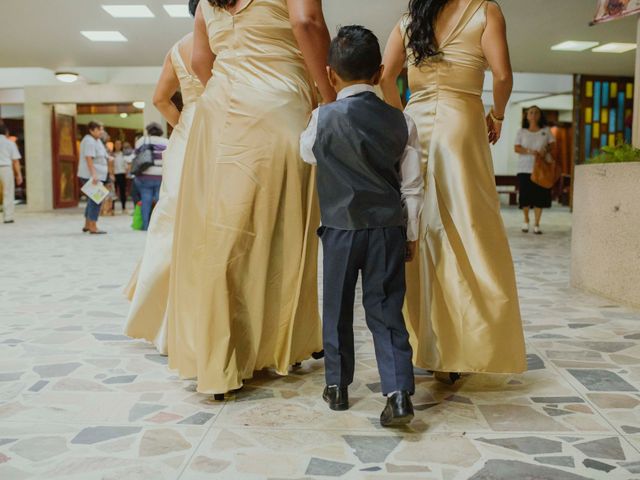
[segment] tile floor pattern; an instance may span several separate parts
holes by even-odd
[[[182,381],[166,368],[166,360],[147,345],[121,335],[127,306],[121,291],[143,247],[144,235],[128,228],[129,218],[120,216],[101,221],[110,234],[99,238],[79,233],[80,214],[19,214],[16,225],[0,226],[0,452],[0,480],[37,479],[313,479],[318,478],[373,479],[514,480],[640,479],[640,314],[614,304],[610,301],[568,287],[570,215],[557,209],[546,216],[546,236],[521,235],[518,211],[505,210],[517,271],[528,344],[530,372],[519,376],[472,375],[453,387],[440,386],[427,372],[417,371],[416,418],[409,428],[395,432],[379,428],[377,418],[383,406],[370,337],[358,308],[357,338],[358,348],[357,382],[352,386],[352,410],[342,413],[330,412],[320,398],[323,383],[322,362],[310,360],[286,378],[263,371],[237,395],[220,404],[194,391],[193,381]]]

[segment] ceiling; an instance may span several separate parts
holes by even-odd
[[[69,67],[153,66],[160,65],[166,52],[175,40],[184,35],[191,27],[191,19],[176,19],[168,17],[161,5],[167,3],[178,3],[185,0],[2,0],[0,8],[0,67],[44,67],[54,69]],[[552,52],[548,47],[565,40],[592,40],[602,42],[636,42],[637,18],[629,18],[592,27],[587,26],[595,10],[596,0],[499,0],[508,22],[509,36],[514,69],[521,72],[580,73],[630,75],[634,73],[635,53],[607,54],[588,52]],[[323,0],[327,18],[333,33],[339,25],[358,23],[371,27],[383,42],[406,7],[408,0]],[[99,6],[105,4],[147,4],[157,16],[151,19],[114,19]],[[126,43],[93,43],[81,36],[80,30],[119,30],[130,40]]]

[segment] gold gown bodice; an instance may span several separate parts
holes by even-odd
[[[180,84],[180,89],[182,97],[183,105],[185,107],[189,105],[194,104],[204,91],[204,87],[196,76],[191,73],[187,68],[181,55],[179,49],[180,41],[174,45],[171,51],[171,56],[173,67]]]
[[[481,40],[486,24],[486,0],[471,0],[456,27],[451,30],[443,40],[439,48],[440,54],[430,58],[419,66],[415,65],[409,53],[409,65],[408,69],[409,87],[412,93],[411,102],[419,102],[438,95],[442,96],[451,93],[456,95],[461,94],[466,94],[480,98],[482,93],[487,62],[481,47]],[[405,17],[402,24],[405,31],[409,19]]]
[[[311,93],[311,81],[290,24],[287,0],[251,0],[246,6],[233,15],[224,9],[212,7],[207,1],[201,3],[209,35],[211,50],[216,56],[213,68],[213,80],[222,80],[218,77],[225,77],[237,84],[273,91],[290,92],[298,96],[302,90],[308,98]]]

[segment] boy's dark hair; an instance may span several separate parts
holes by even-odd
[[[200,0],[189,0],[189,5],[188,3],[189,9],[189,13],[190,11],[191,16],[195,17],[197,8]]]
[[[328,61],[329,66],[345,81],[370,80],[380,68],[382,61],[381,51],[378,39],[372,31],[358,25],[341,27],[336,37],[332,40],[329,52]]]

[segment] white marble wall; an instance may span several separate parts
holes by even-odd
[[[640,162],[623,164],[587,165],[577,166],[575,170],[571,276],[572,286],[599,294],[624,304],[640,307],[640,214]]]

